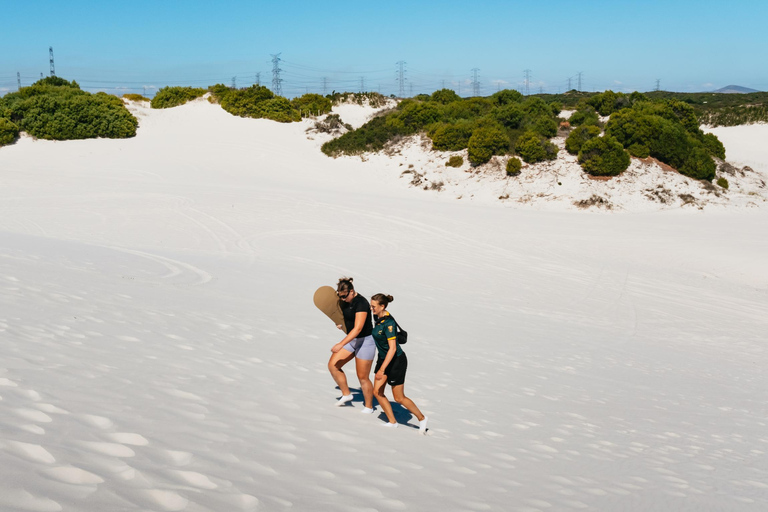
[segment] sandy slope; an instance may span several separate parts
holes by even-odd
[[[707,510],[764,511],[768,506],[768,404],[765,393],[768,290],[766,208],[694,209],[616,215],[509,208],[464,201],[406,186],[398,172],[371,159],[327,159],[303,133],[309,123],[288,125],[236,118],[203,101],[165,111],[141,111],[140,135],[130,140],[51,142],[25,139],[0,151],[0,511],[463,510]],[[386,292],[396,296],[391,308],[410,333],[408,393],[431,418],[430,437],[417,436],[414,420],[401,410],[399,430],[380,429],[381,417],[359,415],[361,401],[343,409],[331,406],[338,395],[324,366],[339,332],[310,304],[313,290],[352,274],[362,294]],[[751,162],[748,150],[741,154],[724,141],[734,161]]]

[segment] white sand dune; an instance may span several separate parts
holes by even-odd
[[[562,511],[589,510],[763,511],[768,509],[768,399],[765,390],[768,320],[768,209],[742,207],[611,214],[502,207],[501,202],[465,201],[407,186],[397,169],[374,158],[326,158],[304,132],[310,123],[284,124],[233,117],[205,101],[163,111],[135,107],[142,123],[135,139],[52,142],[24,138],[0,151],[0,511],[8,511],[463,510]],[[314,289],[350,274],[364,296],[383,291],[396,297],[390,308],[410,334],[407,392],[430,418],[430,436],[417,436],[415,419],[396,407],[401,429],[379,429],[383,417],[362,415],[359,395],[349,408],[332,406],[338,395],[326,367],[330,347],[340,339],[338,331],[311,304]],[[751,163],[756,154],[718,133],[735,162]],[[766,160],[757,154],[755,171],[766,172]]]

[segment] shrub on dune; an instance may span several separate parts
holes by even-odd
[[[678,169],[680,173],[695,179],[711,181],[716,177],[716,165],[709,152],[704,147],[695,147],[687,156],[684,162]]]
[[[468,142],[468,159],[474,166],[488,162],[494,154],[500,154],[508,151],[510,142],[506,134],[499,128],[495,126],[483,126],[474,130],[474,131]]]
[[[258,110],[259,116],[253,116],[272,120],[280,122],[295,122],[301,119],[299,111],[293,108],[290,101],[283,97],[277,97],[264,101],[259,104]]]
[[[724,146],[720,140],[715,135],[711,133],[706,133],[708,134],[703,134],[701,139],[705,148],[709,151],[709,153],[721,159],[721,160],[725,160],[726,155]]]
[[[582,145],[588,141],[600,135],[601,131],[598,127],[590,125],[585,125],[577,128],[570,133],[565,142],[565,148],[570,154],[577,155],[581,149]]]
[[[513,103],[518,103],[523,100],[523,96],[519,91],[509,89],[505,89],[492,94],[490,98],[493,103],[498,106],[502,106],[507,105]]]
[[[35,137],[52,140],[66,140],[102,137],[109,138],[123,138],[135,136],[138,123],[137,119],[129,112],[120,98],[101,92],[91,94],[81,90],[76,82],[70,82],[58,77],[49,77],[19,91],[7,95],[0,100],[0,107],[5,111],[12,124],[16,125],[19,131],[24,131]]]
[[[319,94],[308,93],[298,97],[294,98],[291,102],[292,107],[300,112],[301,116],[319,116],[330,112],[332,108],[332,103],[329,99]]]
[[[444,151],[456,151],[464,149],[468,147],[469,141],[477,124],[468,120],[461,120],[455,123],[441,123],[433,125],[432,129],[428,133],[432,140],[434,149]]]
[[[200,88],[169,86],[160,89],[150,102],[151,107],[157,109],[166,108],[170,108],[181,105],[204,95],[208,90]]]
[[[508,176],[514,176],[518,175],[521,171],[522,163],[519,158],[513,157],[507,161],[506,168],[506,172]]]
[[[630,158],[622,145],[613,136],[607,135],[606,136],[593,138],[585,142],[582,146],[578,156],[578,160],[584,170],[588,173],[595,176],[615,176],[626,170],[630,163]]]
[[[226,91],[219,88],[215,94],[221,99],[220,102],[223,109],[231,114],[242,117],[261,117],[259,104],[275,97],[271,90],[263,86],[254,85],[254,86],[244,89],[237,90],[226,88]]]
[[[342,154],[354,155],[366,152],[378,151],[384,148],[389,141],[402,134],[398,131],[398,127],[389,122],[389,118],[385,116],[380,116],[375,118],[356,130],[348,132],[333,140],[327,142],[320,148],[327,156],[338,156]]]
[[[18,126],[7,118],[0,117],[0,146],[9,144],[13,142],[18,136],[19,132]]]
[[[446,165],[444,166],[457,168],[462,166],[464,162],[463,157],[459,155],[455,155],[450,157],[448,161],[444,164]]]
[[[444,89],[446,88],[433,92],[429,100],[441,104],[447,104],[461,99],[456,92],[450,89]]]
[[[567,119],[571,126],[592,125],[599,126],[599,118],[597,113],[594,108],[588,105],[583,105]]]
[[[148,102],[151,100],[139,94],[128,93],[130,94],[123,94],[122,98],[133,101],[141,101]]]
[[[527,163],[533,163],[546,160],[552,160],[556,158],[558,150],[555,145],[547,141],[545,137],[534,131],[530,130],[519,137],[515,148],[518,155]]]

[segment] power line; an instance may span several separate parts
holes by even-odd
[[[473,96],[478,97],[480,94],[480,85],[478,79],[478,74],[479,68],[474,68],[471,70],[473,73],[473,79],[472,84],[473,92]]]
[[[50,76],[52,77],[56,77],[54,63],[54,58],[53,49],[51,45],[49,48],[49,52],[50,72]]]
[[[582,77],[583,73],[581,71],[579,72],[578,73],[578,91],[580,92],[582,89]]]

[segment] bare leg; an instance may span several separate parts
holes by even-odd
[[[400,385],[392,387],[393,394],[395,401],[403,406],[410,412],[420,421],[424,420],[424,416],[418,408],[413,401],[404,395],[404,385]]]
[[[368,408],[373,408],[373,385],[369,377],[373,364],[373,360],[356,359],[356,365],[357,375],[360,383],[361,389],[364,399],[364,406]]]
[[[388,399],[384,394],[384,389],[386,386],[386,378],[381,379],[377,379],[374,384],[374,393],[379,405],[382,409],[387,417],[390,423],[396,423],[393,411]]]
[[[354,357],[354,353],[343,349],[342,349],[332,355],[328,363],[328,368],[334,380],[340,389],[343,395],[349,395],[350,391],[347,383],[346,374],[340,369]]]

